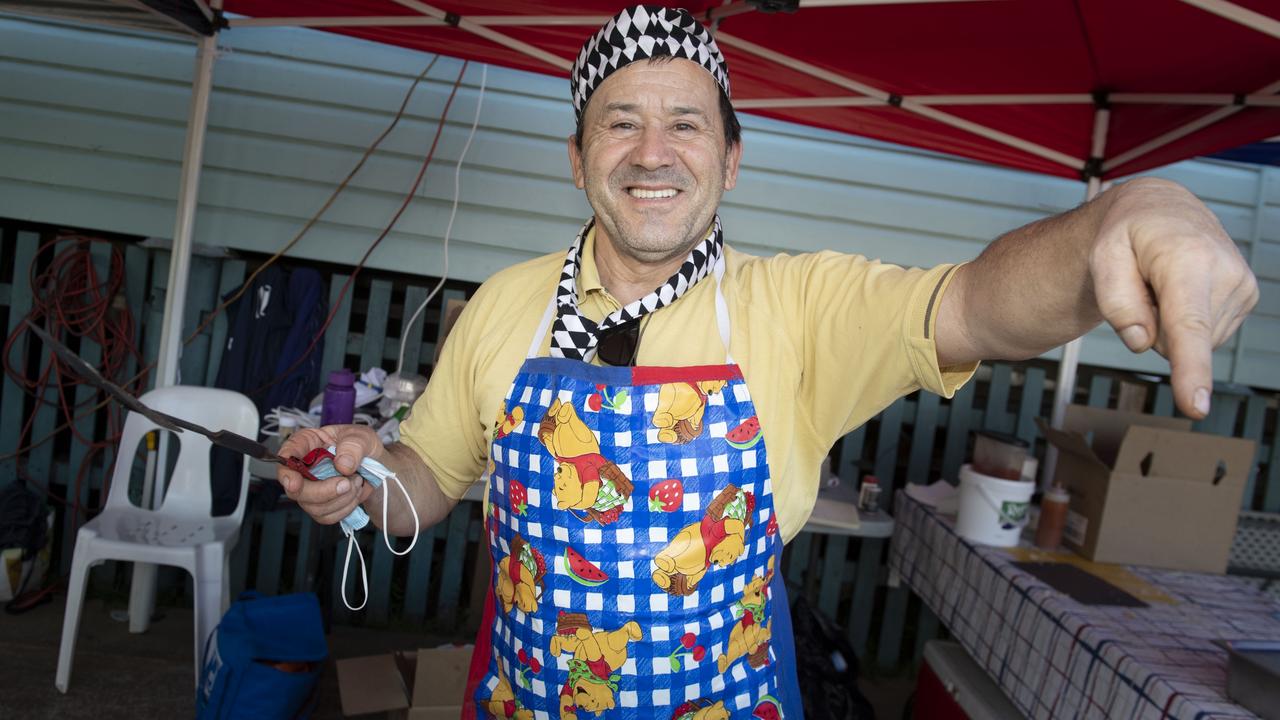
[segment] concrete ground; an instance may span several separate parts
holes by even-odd
[[[89,600],[84,608],[68,694],[59,694],[54,684],[65,598],[59,594],[54,600],[19,616],[0,613],[0,717],[9,720],[135,720],[194,716],[193,624],[191,610],[167,608],[146,634],[130,635],[126,623],[112,619],[110,610],[100,601]],[[336,625],[328,639],[332,658],[354,657],[441,643],[440,639],[404,633]],[[878,720],[898,720],[915,681],[909,678],[870,678],[860,684],[875,708]],[[314,718],[324,720],[342,718],[333,662],[326,667],[319,706]]]

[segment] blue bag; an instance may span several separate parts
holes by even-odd
[[[242,594],[229,608],[206,644],[201,681],[197,690],[197,719],[202,720],[257,718],[268,720],[310,717],[318,699],[319,680],[328,654],[318,600],[312,592],[269,597],[251,590]]]

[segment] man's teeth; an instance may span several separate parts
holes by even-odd
[[[652,190],[636,188],[630,188],[628,191],[630,195],[639,199],[660,199],[674,197],[678,191],[672,188],[657,190]]]

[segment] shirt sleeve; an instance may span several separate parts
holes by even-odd
[[[459,500],[471,485],[481,477],[487,458],[487,434],[477,402],[476,386],[488,294],[483,286],[466,305],[445,342],[426,389],[413,405],[409,415],[400,425],[401,443],[414,450],[430,469],[443,494]]]
[[[778,279],[786,285],[781,296],[793,298],[786,312],[792,327],[802,330],[795,343],[803,355],[805,369],[798,394],[822,447],[830,447],[836,439],[865,423],[898,398],[920,388],[950,398],[976,371],[977,363],[956,367],[938,366],[935,328],[938,308],[958,265],[942,265],[929,269],[905,268],[853,255],[824,252],[788,259]]]

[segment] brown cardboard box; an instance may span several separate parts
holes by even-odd
[[[341,703],[344,716],[361,716],[379,713],[389,720],[456,720],[461,714],[468,671],[473,647],[448,647],[338,660],[337,665]]]
[[[1246,482],[1253,464],[1254,441],[1191,432],[1191,421],[1073,405],[1068,407],[1062,432],[1041,425],[1047,439],[1060,450],[1054,477],[1068,485],[1072,496],[1064,544],[1090,559],[1099,562],[1145,565],[1175,569],[1221,573],[1225,572]]]

